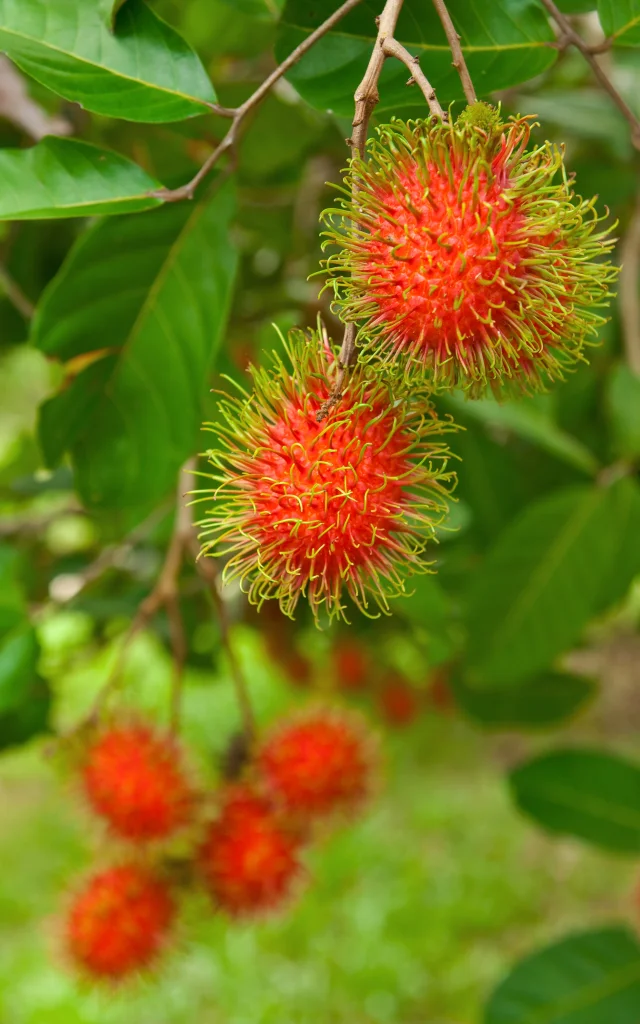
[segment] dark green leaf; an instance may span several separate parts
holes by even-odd
[[[625,458],[634,459],[640,457],[640,377],[636,376],[624,363],[619,363],[612,369],[607,382],[607,405],[612,436],[616,455]]]
[[[100,8],[102,12],[104,20],[111,30],[114,28],[117,14],[120,9],[127,0],[100,0]]]
[[[490,398],[469,402],[462,394],[454,393],[443,398],[443,403],[454,411],[458,411],[490,427],[508,431],[536,445],[570,465],[593,476],[598,470],[598,462],[591,452],[579,441],[558,427],[549,416],[532,400],[523,400],[501,404]]]
[[[5,712],[0,714],[0,750],[5,750],[10,747],[23,744],[33,737],[50,731],[49,720],[52,701],[50,691],[47,683],[39,677],[35,677],[25,691],[23,701],[18,705]]]
[[[626,478],[617,482],[611,490],[609,530],[615,541],[614,548],[610,562],[600,587],[594,612],[603,612],[625,597],[634,579],[640,572],[640,486],[637,480]]]
[[[206,111],[208,103],[216,101],[213,87],[199,59],[183,39],[152,12],[145,0],[128,0],[119,15],[116,32],[112,34],[97,0],[0,0],[0,46],[24,71],[56,93],[99,114],[143,122],[166,122],[180,120]]]
[[[511,789],[519,808],[552,833],[574,836],[606,849],[637,855],[640,851],[640,767],[619,757],[598,751],[573,749],[557,751],[539,757],[517,768],[510,776]]]
[[[481,686],[509,686],[548,668],[555,658],[577,640],[593,611],[617,541],[610,530],[611,493],[604,488],[569,488],[539,501],[530,507],[507,528],[475,575],[468,602],[469,662],[474,671],[474,680]]]
[[[557,54],[546,44],[554,38],[549,22],[535,0],[508,0],[487,4],[479,0],[449,0],[448,7],[461,38],[469,69],[479,94],[486,95],[494,90],[506,88],[536,75],[554,63]],[[330,109],[348,117],[353,111],[353,94],[363,76],[376,36],[375,18],[380,12],[380,4],[365,0],[313,48],[289,74],[290,80],[307,101],[320,109]],[[423,69],[436,89],[443,105],[463,95],[441,24],[430,0],[406,0],[399,21],[396,36],[412,53],[420,56]],[[339,6],[339,0],[316,5],[304,0],[287,0],[283,14],[276,49],[277,59],[282,59]],[[416,90],[408,90],[406,68],[396,61],[388,60],[381,79],[381,102],[377,112],[392,111],[409,104],[424,105]]]
[[[487,728],[499,729],[520,728],[542,728],[558,724],[574,715],[595,694],[595,685],[587,679],[556,673],[551,673],[527,681],[517,688],[509,689],[479,690],[467,685],[462,677],[453,678],[452,684],[457,703],[468,716]]]
[[[636,1024],[640,1018],[640,946],[632,933],[622,928],[609,928],[572,935],[522,960],[498,987],[490,999],[483,1018],[484,1024]]]
[[[173,204],[150,214],[103,221],[82,236],[44,296],[34,320],[33,340],[45,353],[67,361],[97,353],[98,360],[82,371],[70,385],[44,407],[39,428],[47,458],[53,463],[67,447],[72,452],[78,489],[89,505],[125,508],[154,502],[172,488],[179,465],[197,448],[204,398],[209,387],[208,378],[226,320],[237,259],[228,237],[228,224],[234,208],[232,187],[228,184],[211,199],[192,204]]]
[[[569,14],[574,14],[587,13],[596,9],[597,4],[597,0],[556,0],[556,6],[563,12]]]
[[[39,646],[33,629],[25,619],[16,629],[4,636],[0,642],[0,714],[19,706],[26,698],[36,673],[37,662],[39,655]]]
[[[615,45],[634,46],[640,45],[640,0],[598,0],[598,11],[601,24],[606,37],[612,37]]]
[[[80,141],[49,136],[31,148],[20,150],[0,149],[0,176],[2,183],[0,194],[0,220],[25,220],[92,216],[146,210],[162,204],[148,194],[161,185],[134,163],[117,154]]]
[[[18,557],[15,550],[4,544],[0,544],[0,638],[11,631],[25,618],[26,610],[26,602],[17,578]]]

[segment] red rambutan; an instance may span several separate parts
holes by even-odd
[[[146,967],[161,953],[175,919],[176,906],[170,888],[161,878],[142,865],[134,862],[127,862],[107,869],[93,876],[72,902],[66,921],[66,945],[73,962],[90,976],[98,979],[117,981]]]
[[[387,722],[396,727],[402,727],[408,725],[416,719],[420,712],[420,697],[417,691],[401,676],[393,675],[384,682],[379,693],[379,700],[382,713]]]
[[[366,685],[371,672],[371,665],[368,653],[363,644],[356,640],[344,639],[337,642],[332,651],[332,658],[337,682],[340,689],[346,691],[363,689]]]
[[[309,819],[355,808],[371,790],[373,770],[372,743],[360,722],[353,716],[326,710],[318,710],[306,714],[290,722],[281,724],[263,743],[257,755],[257,766],[274,797],[287,812],[300,820]]]
[[[189,820],[194,804],[193,794],[182,765],[178,746],[172,738],[160,734],[145,723],[113,724],[104,729],[87,750],[82,768],[82,782],[91,806],[96,813],[107,820],[114,832],[130,841],[139,842],[168,838]]]
[[[319,338],[294,332],[290,344],[291,372],[277,359],[273,372],[252,368],[256,392],[223,402],[225,420],[210,428],[223,438],[224,448],[207,453],[218,472],[213,507],[202,524],[203,552],[228,556],[223,578],[245,580],[250,601],[260,606],[267,598],[278,597],[282,611],[291,616],[301,594],[307,596],[316,619],[323,606],[330,618],[345,615],[344,592],[365,612],[371,596],[382,610],[388,611],[388,598],[405,593],[405,576],[429,570],[423,557],[425,546],[446,511],[447,488],[454,476],[447,471],[447,448],[432,437],[453,426],[438,422],[426,400],[417,396],[394,397],[388,384],[358,366],[352,371],[345,395],[320,424],[316,416],[331,394],[335,363],[328,363]]]
[[[343,319],[362,323],[359,340],[375,359],[404,358],[405,371],[427,372],[436,384],[466,386],[477,394],[485,384],[512,377],[524,388],[543,385],[545,378],[561,377],[563,370],[580,358],[584,344],[604,321],[592,308],[606,305],[616,270],[599,259],[614,247],[607,231],[597,231],[599,219],[593,203],[574,196],[560,150],[548,142],[526,153],[531,127],[528,119],[512,119],[503,126],[496,111],[481,102],[467,109],[454,125],[437,120],[403,122],[398,120],[378,128],[378,139],[369,142],[366,161],[355,157],[345,180],[341,209],[326,211],[328,243],[342,248],[325,261],[335,290],[336,308]]]
[[[218,907],[232,916],[252,915],[274,909],[287,900],[301,871],[298,855],[299,839],[277,819],[269,801],[241,783],[228,787],[224,793],[217,818],[209,824],[198,854],[198,862],[205,885]]]

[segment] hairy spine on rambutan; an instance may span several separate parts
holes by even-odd
[[[161,953],[171,932],[176,913],[175,901],[169,885],[163,878],[142,864],[132,861],[107,868],[90,878],[72,900],[65,923],[66,948],[74,964],[89,976],[97,980],[119,981],[148,967]]]
[[[320,423],[317,418],[332,393],[336,366],[328,361],[319,336],[293,332],[287,347],[291,370],[276,356],[272,370],[252,368],[254,394],[225,399],[221,404],[224,420],[208,427],[220,437],[220,447],[207,453],[217,472],[210,474],[217,486],[201,494],[214,498],[207,518],[200,523],[203,553],[225,557],[224,582],[240,578],[252,603],[260,605],[269,598],[278,598],[282,611],[291,617],[301,596],[307,597],[317,622],[322,610],[329,618],[344,617],[346,595],[366,614],[371,602],[387,613],[388,599],[405,593],[405,577],[430,570],[424,551],[447,510],[448,491],[455,477],[447,468],[448,450],[438,436],[454,425],[437,421],[424,391],[394,393],[389,384],[360,366],[352,369],[345,392]]]
[[[122,723],[116,722],[103,727],[87,748],[81,768],[81,778],[85,793],[94,812],[106,820],[114,833],[132,842],[143,842],[168,838],[190,820],[194,807],[194,796],[183,766],[180,748],[172,737],[158,732],[149,724],[139,721]]]
[[[356,811],[371,791],[376,759],[375,744],[358,716],[333,709],[322,708],[304,713],[290,721],[281,723],[263,742],[257,753],[256,766],[267,787],[286,812],[302,821],[311,820],[339,812]]]
[[[233,917],[250,916],[277,909],[290,898],[295,884],[302,874],[299,856],[300,839],[275,814],[271,802],[247,785],[239,783],[223,789],[218,815],[207,827],[197,855],[201,877],[216,906]]]
[[[378,138],[369,141],[365,160],[354,156],[345,178],[340,208],[326,211],[326,246],[339,247],[325,261],[339,316],[360,325],[358,339],[367,357],[391,366],[398,360],[406,376],[427,375],[437,387],[465,386],[472,397],[511,379],[524,390],[539,388],[583,357],[583,349],[605,321],[593,309],[607,304],[616,270],[602,258],[614,247],[608,230],[600,230],[594,203],[575,196],[564,166],[561,150],[547,142],[527,152],[531,126],[527,118],[513,118],[504,126],[486,104],[475,104],[451,125],[438,120],[394,122],[377,128]]]

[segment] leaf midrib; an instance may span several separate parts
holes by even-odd
[[[474,53],[497,52],[535,48],[545,48],[549,47],[549,41],[527,41],[519,43],[484,45],[480,46],[461,43],[462,48],[465,53]],[[414,49],[419,49],[423,52],[441,52],[449,54],[451,50],[447,44],[432,44],[411,40],[404,40],[404,44]],[[353,40],[371,45],[375,42],[375,38],[364,35],[336,30],[332,30],[330,36]],[[307,36],[312,34],[314,29],[283,21],[281,26],[299,31]]]
[[[8,35],[31,43],[83,64],[114,76],[128,82],[154,90],[159,93],[174,96],[195,105],[208,106],[207,101],[188,95],[177,90],[151,83],[90,60],[85,57],[53,45],[46,40],[40,40],[0,24],[0,35]],[[12,58],[19,64],[21,57],[15,54]]]

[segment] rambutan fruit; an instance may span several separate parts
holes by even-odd
[[[133,722],[106,726],[87,749],[81,769],[82,784],[92,809],[108,822],[113,832],[134,843],[168,838],[189,821],[194,807],[194,796],[182,764],[180,750],[175,740],[143,722]]]
[[[200,872],[207,890],[219,908],[233,917],[249,916],[276,909],[288,900],[301,873],[299,855],[300,839],[277,818],[269,801],[244,784],[236,784],[227,787],[223,794],[218,815],[208,826],[197,856]]]
[[[371,671],[371,663],[369,655],[363,644],[357,640],[345,638],[337,642],[332,651],[332,660],[337,684],[339,689],[345,691],[353,691],[365,688],[370,677]]]
[[[255,392],[222,402],[223,421],[207,426],[221,438],[221,447],[207,453],[216,470],[217,488],[201,494],[213,494],[213,506],[202,523],[203,552],[228,558],[222,575],[226,583],[238,577],[246,586],[250,601],[259,606],[269,598],[278,598],[282,611],[291,617],[301,594],[307,597],[317,621],[322,609],[330,619],[345,615],[345,595],[366,613],[372,597],[378,608],[388,612],[388,598],[404,594],[406,576],[430,570],[424,556],[425,546],[447,509],[447,489],[454,477],[447,469],[448,450],[436,436],[453,426],[437,421],[424,393],[394,395],[389,385],[360,366],[352,370],[345,393],[319,424],[317,415],[331,396],[337,365],[328,360],[320,339],[293,331],[288,348],[291,370],[276,357],[272,371],[252,368]]]
[[[256,764],[266,786],[285,811],[302,822],[334,813],[356,809],[371,790],[374,765],[373,744],[362,723],[354,716],[333,710],[320,709],[309,712],[291,721],[282,723],[263,742],[256,755]]]
[[[471,106],[453,125],[434,119],[404,122],[397,120],[378,128],[378,138],[370,140],[365,160],[355,157],[346,176],[340,208],[325,212],[327,245],[340,247],[325,262],[335,294],[335,309],[343,319],[360,324],[358,340],[372,359],[390,362],[399,359],[406,375],[428,375],[437,387],[465,386],[473,396],[510,379],[525,391],[539,388],[583,357],[583,348],[605,321],[593,309],[607,304],[616,270],[603,258],[614,246],[608,230],[600,230],[594,203],[575,196],[559,148],[547,142],[527,152],[531,126],[529,118],[513,118],[503,125],[492,108],[482,103]]]
[[[400,676],[394,674],[387,678],[382,685],[379,694],[380,707],[384,718],[391,725],[397,727],[409,726],[420,714],[420,695],[410,683]]]
[[[127,862],[108,868],[93,876],[73,899],[65,923],[66,948],[74,964],[92,978],[107,981],[118,981],[147,967],[158,957],[166,943],[176,915],[176,905],[171,889],[163,879],[142,864]]]

